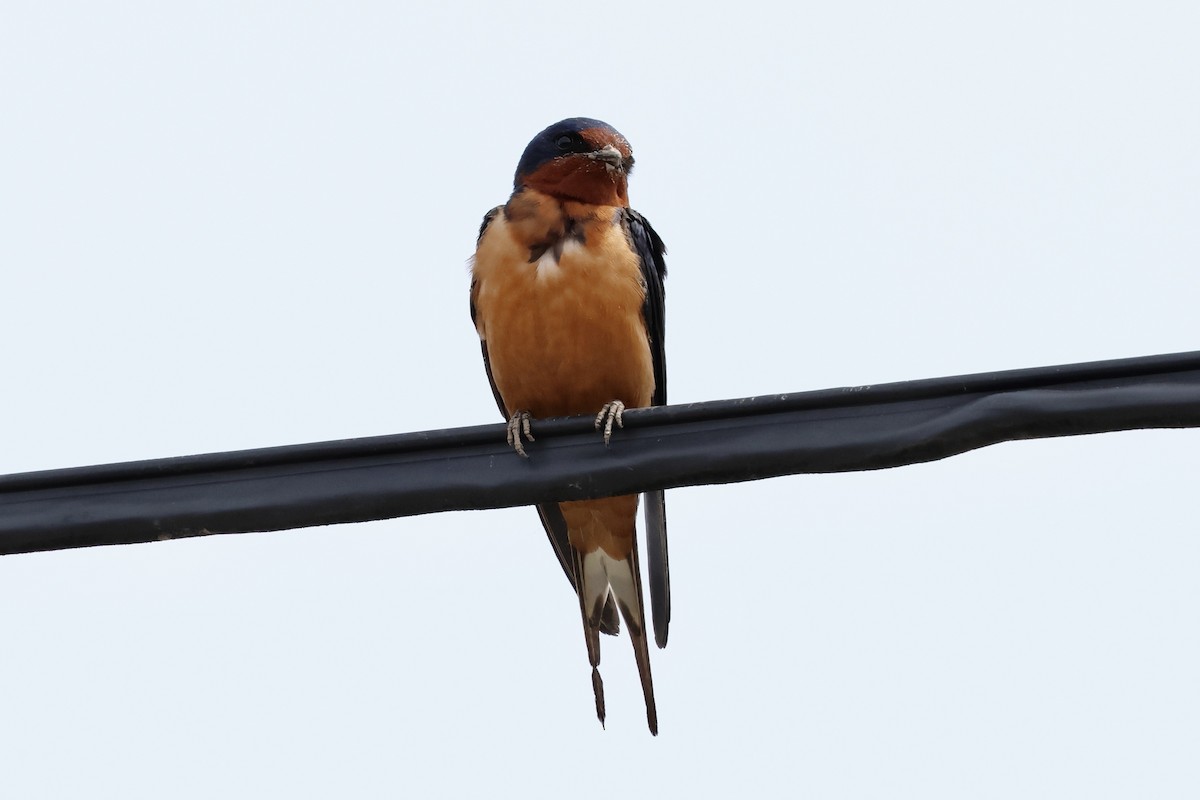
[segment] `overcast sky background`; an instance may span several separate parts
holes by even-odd
[[[482,213],[506,199],[517,158],[535,132],[567,115],[601,117],[629,137],[638,159],[630,196],[669,244],[667,348],[672,401],[686,402],[1200,349],[1200,7],[1195,3],[866,3],[626,5],[311,3],[4,3],[0,8],[0,474],[497,422],[467,311],[468,260]],[[486,796],[1103,797],[1196,797],[1200,779],[1200,536],[1195,517],[1200,431],[1156,431],[1007,444],[921,467],[670,491],[674,612],[670,647],[652,654],[662,735],[649,737],[627,638],[603,642],[609,729],[595,722],[579,613],[532,510],[520,509],[0,558],[0,796],[125,798]]]

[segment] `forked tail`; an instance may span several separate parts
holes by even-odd
[[[589,553],[576,553],[576,573],[579,577],[579,598],[589,659],[592,669],[592,680],[598,718],[603,725],[605,718],[603,684],[598,668],[600,661],[599,631],[603,610],[610,593],[614,596],[631,638],[645,701],[648,726],[652,734],[657,735],[657,720],[645,624],[640,575],[635,544],[627,559],[615,559],[599,548]]]

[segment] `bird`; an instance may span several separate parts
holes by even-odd
[[[516,457],[533,458],[525,447],[535,440],[533,422],[540,418],[590,414],[607,447],[626,410],[666,404],[665,331],[665,244],[646,219],[628,205],[628,180],[635,161],[629,141],[612,126],[595,118],[577,117],[555,122],[532,138],[519,160],[510,198],[484,216],[471,265],[470,312],[481,343],[484,367]],[[606,714],[600,663],[600,632],[618,635],[621,615],[632,642],[651,734],[658,731],[635,528],[639,499],[637,494],[599,499],[541,504],[536,507],[543,527],[579,600],[597,716],[604,727]],[[644,493],[650,593],[656,644],[665,648],[671,612],[664,494],[661,490]]]

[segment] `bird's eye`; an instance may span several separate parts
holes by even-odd
[[[555,141],[556,147],[561,151],[566,151],[571,150],[574,143],[574,138],[569,135],[565,134],[558,137]]]

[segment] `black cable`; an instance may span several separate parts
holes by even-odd
[[[1002,441],[1136,429],[1200,426],[1200,352],[1177,354],[682,405],[631,411],[606,450],[587,417],[537,421],[529,459],[521,459],[506,444],[503,424],[0,476],[0,554],[141,542],[208,534],[260,531],[387,518],[450,510],[496,508],[693,485],[751,480],[783,475],[876,469],[935,460]]]

